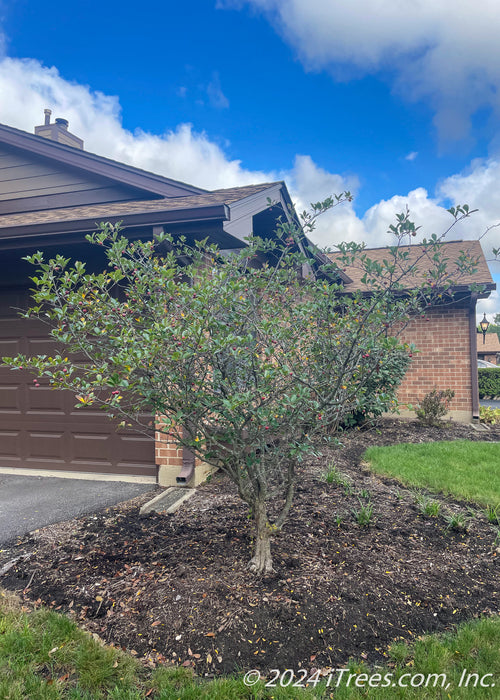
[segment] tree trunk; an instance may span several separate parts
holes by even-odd
[[[254,506],[255,536],[254,556],[249,563],[250,570],[259,574],[267,574],[273,572],[270,537],[271,537],[271,527],[268,520],[265,501],[257,499]]]

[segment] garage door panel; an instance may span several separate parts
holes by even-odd
[[[27,355],[55,355],[59,352],[59,348],[57,344],[53,339],[44,337],[29,337],[27,343]]]
[[[17,384],[2,384],[0,387],[0,413],[14,413],[20,416],[21,412],[21,398],[19,388]]]
[[[31,415],[47,412],[52,415],[65,415],[65,399],[64,392],[57,391],[47,386],[43,386],[37,387],[33,385],[27,387],[27,413]]]
[[[12,357],[22,352],[21,347],[21,343],[19,338],[1,338],[0,334],[0,357],[8,356]],[[1,333],[1,327],[0,330]]]
[[[96,435],[95,433],[71,433],[71,444],[70,448],[73,459],[79,460],[86,459],[93,461],[109,462],[111,455],[111,448],[112,436],[109,434]]]
[[[123,461],[133,462],[139,460],[145,449],[149,449],[147,444],[151,442],[151,438],[134,435],[118,435],[121,445],[121,452]]]
[[[65,459],[64,450],[64,433],[52,431],[50,432],[42,432],[30,431],[28,434],[30,457],[31,459],[46,458],[50,458],[63,463]]]
[[[12,339],[16,339],[23,344],[23,353],[26,349],[28,340],[26,336],[26,331],[28,327],[30,336],[37,336],[42,337],[48,333],[48,326],[39,321],[20,318],[10,318],[0,317],[0,333],[3,338]],[[0,314],[4,313],[0,307]]]
[[[18,463],[21,459],[20,453],[21,443],[21,430],[0,430],[0,465],[2,465],[2,460],[7,460],[11,461],[13,459]]]

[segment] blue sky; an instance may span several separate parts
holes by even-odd
[[[329,215],[318,227],[317,241],[326,245],[349,237],[376,246],[387,242],[386,227],[407,202],[426,234],[442,231],[448,220],[442,208],[462,200],[481,210],[477,216],[450,237],[474,238],[500,219],[500,127],[500,51],[498,39],[500,15],[488,0],[426,0],[403,7],[394,0],[381,0],[376,5],[370,0],[352,0],[348,5],[332,0],[199,0],[184,4],[168,2],[98,2],[46,4],[17,0],[0,4],[0,121],[30,131],[42,121],[43,107],[52,107],[55,116],[69,117],[71,130],[84,138],[88,149],[212,189],[266,179],[285,178],[299,206],[349,187],[356,194],[353,206]],[[499,228],[483,238],[485,252],[500,244]],[[489,313],[500,312],[497,295],[483,307]],[[500,267],[490,266],[500,284]]]

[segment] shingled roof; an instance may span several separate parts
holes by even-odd
[[[486,333],[484,337],[484,344],[482,341],[478,341],[478,353],[500,353],[500,341],[496,333]]]
[[[455,288],[466,288],[473,284],[484,285],[486,290],[494,290],[496,286],[493,280],[479,241],[475,240],[441,242],[439,246],[447,265],[447,275],[456,280]],[[404,266],[414,265],[411,276],[400,280],[404,285],[407,281],[407,288],[416,288],[425,282],[427,274],[433,267],[432,256],[435,250],[430,247],[419,244],[400,247],[400,252],[408,252],[409,256]],[[342,267],[344,272],[351,280],[344,285],[347,291],[370,291],[370,287],[362,282],[365,271],[355,266]],[[390,264],[392,260],[389,247],[367,249],[363,251],[370,260],[381,263],[385,260]],[[462,273],[459,268],[459,259],[463,252],[476,264],[473,273]],[[329,256],[332,261],[339,263],[339,254],[330,252]]]
[[[135,214],[154,212],[186,210],[233,203],[282,183],[265,183],[261,184],[215,190],[207,193],[178,197],[174,197],[151,200],[134,200],[130,201],[81,206],[4,215],[0,217],[0,229],[21,226],[27,226],[48,223],[89,220],[93,222]]]

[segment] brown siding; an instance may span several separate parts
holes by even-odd
[[[95,205],[103,203],[112,203],[122,201],[129,201],[131,197],[130,193],[114,187],[98,187],[95,189],[85,189],[78,191],[78,187],[73,188],[68,188],[68,192],[60,192],[56,194],[48,194],[20,199],[14,199],[7,202],[0,201],[0,214],[4,213],[11,214],[59,209],[66,207],[73,207],[89,205]]]
[[[105,179],[84,177],[81,172],[60,166],[5,149],[0,149],[0,214],[4,214],[75,205],[80,205],[127,200],[132,198],[136,195],[130,188],[111,186]]]

